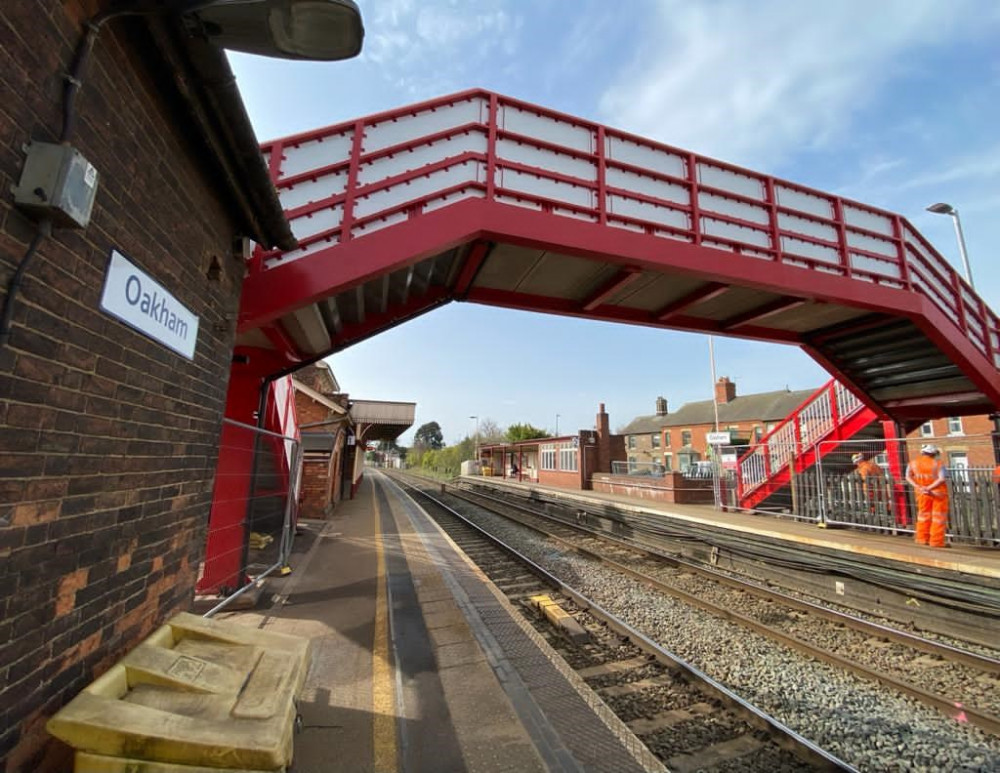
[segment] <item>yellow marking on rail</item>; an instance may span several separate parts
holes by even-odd
[[[390,660],[387,581],[385,566],[384,550],[380,525],[381,510],[372,486],[372,502],[375,515],[375,539],[377,559],[377,582],[372,677],[373,701],[373,734],[374,770],[378,773],[396,773],[398,766],[396,727],[396,713],[393,671]]]

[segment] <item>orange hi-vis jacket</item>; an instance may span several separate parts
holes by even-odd
[[[879,477],[883,474],[881,468],[874,462],[870,460],[865,460],[860,462],[859,462],[856,468],[856,472],[860,475],[862,479],[866,479],[870,477]]]
[[[910,462],[909,467],[912,479],[921,486],[928,487],[937,481],[944,466],[942,461],[926,456],[921,456]],[[943,482],[938,486],[930,491],[932,495],[938,497],[947,497],[947,488]]]

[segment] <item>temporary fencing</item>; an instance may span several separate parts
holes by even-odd
[[[213,613],[252,587],[259,580],[287,567],[293,539],[301,474],[302,456],[301,442],[297,438],[226,419],[221,433],[220,458],[205,558],[198,585],[199,592],[216,594],[226,597]]]
[[[728,509],[749,511],[820,523],[891,532],[911,532],[918,513],[914,488],[905,482],[908,462],[920,456],[922,446],[928,442],[939,446],[946,470],[949,505],[949,535],[954,540],[985,544],[1000,544],[1000,486],[994,479],[994,439],[989,435],[957,436],[942,438],[876,439],[821,441],[804,451],[801,444],[782,442],[780,438],[752,446],[724,448],[715,467],[719,504]]]

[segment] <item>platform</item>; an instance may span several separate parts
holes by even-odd
[[[1000,618],[1000,550],[957,543],[945,549],[916,545],[909,533],[891,534],[845,528],[821,528],[816,524],[785,517],[716,510],[712,505],[678,505],[599,492],[572,490],[495,478],[463,477],[462,482],[506,490],[518,496],[588,514],[592,526],[607,528],[620,536],[641,538],[645,542],[669,546],[684,556],[724,569],[731,569],[835,603],[917,625],[939,633],[952,634],[995,647],[993,627]]]
[[[639,771],[664,769],[574,673],[426,514],[385,477],[369,470],[355,499],[340,504],[331,520],[302,522],[293,557],[293,575],[270,581],[271,599],[266,609],[220,613],[219,617],[251,626],[310,637],[314,654],[300,703],[304,729],[295,739],[295,771],[345,771]]]

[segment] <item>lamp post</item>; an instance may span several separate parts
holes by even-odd
[[[478,464],[479,460],[478,437],[478,416],[474,415],[469,417],[470,419],[475,421],[474,440],[475,456],[475,460]]]
[[[560,414],[557,413],[555,417],[555,436],[558,437],[559,435],[559,422]]]
[[[937,214],[941,214],[948,215],[952,217],[967,281],[974,290],[974,285],[963,232],[958,210],[950,204],[940,202],[927,207],[927,211]]]

